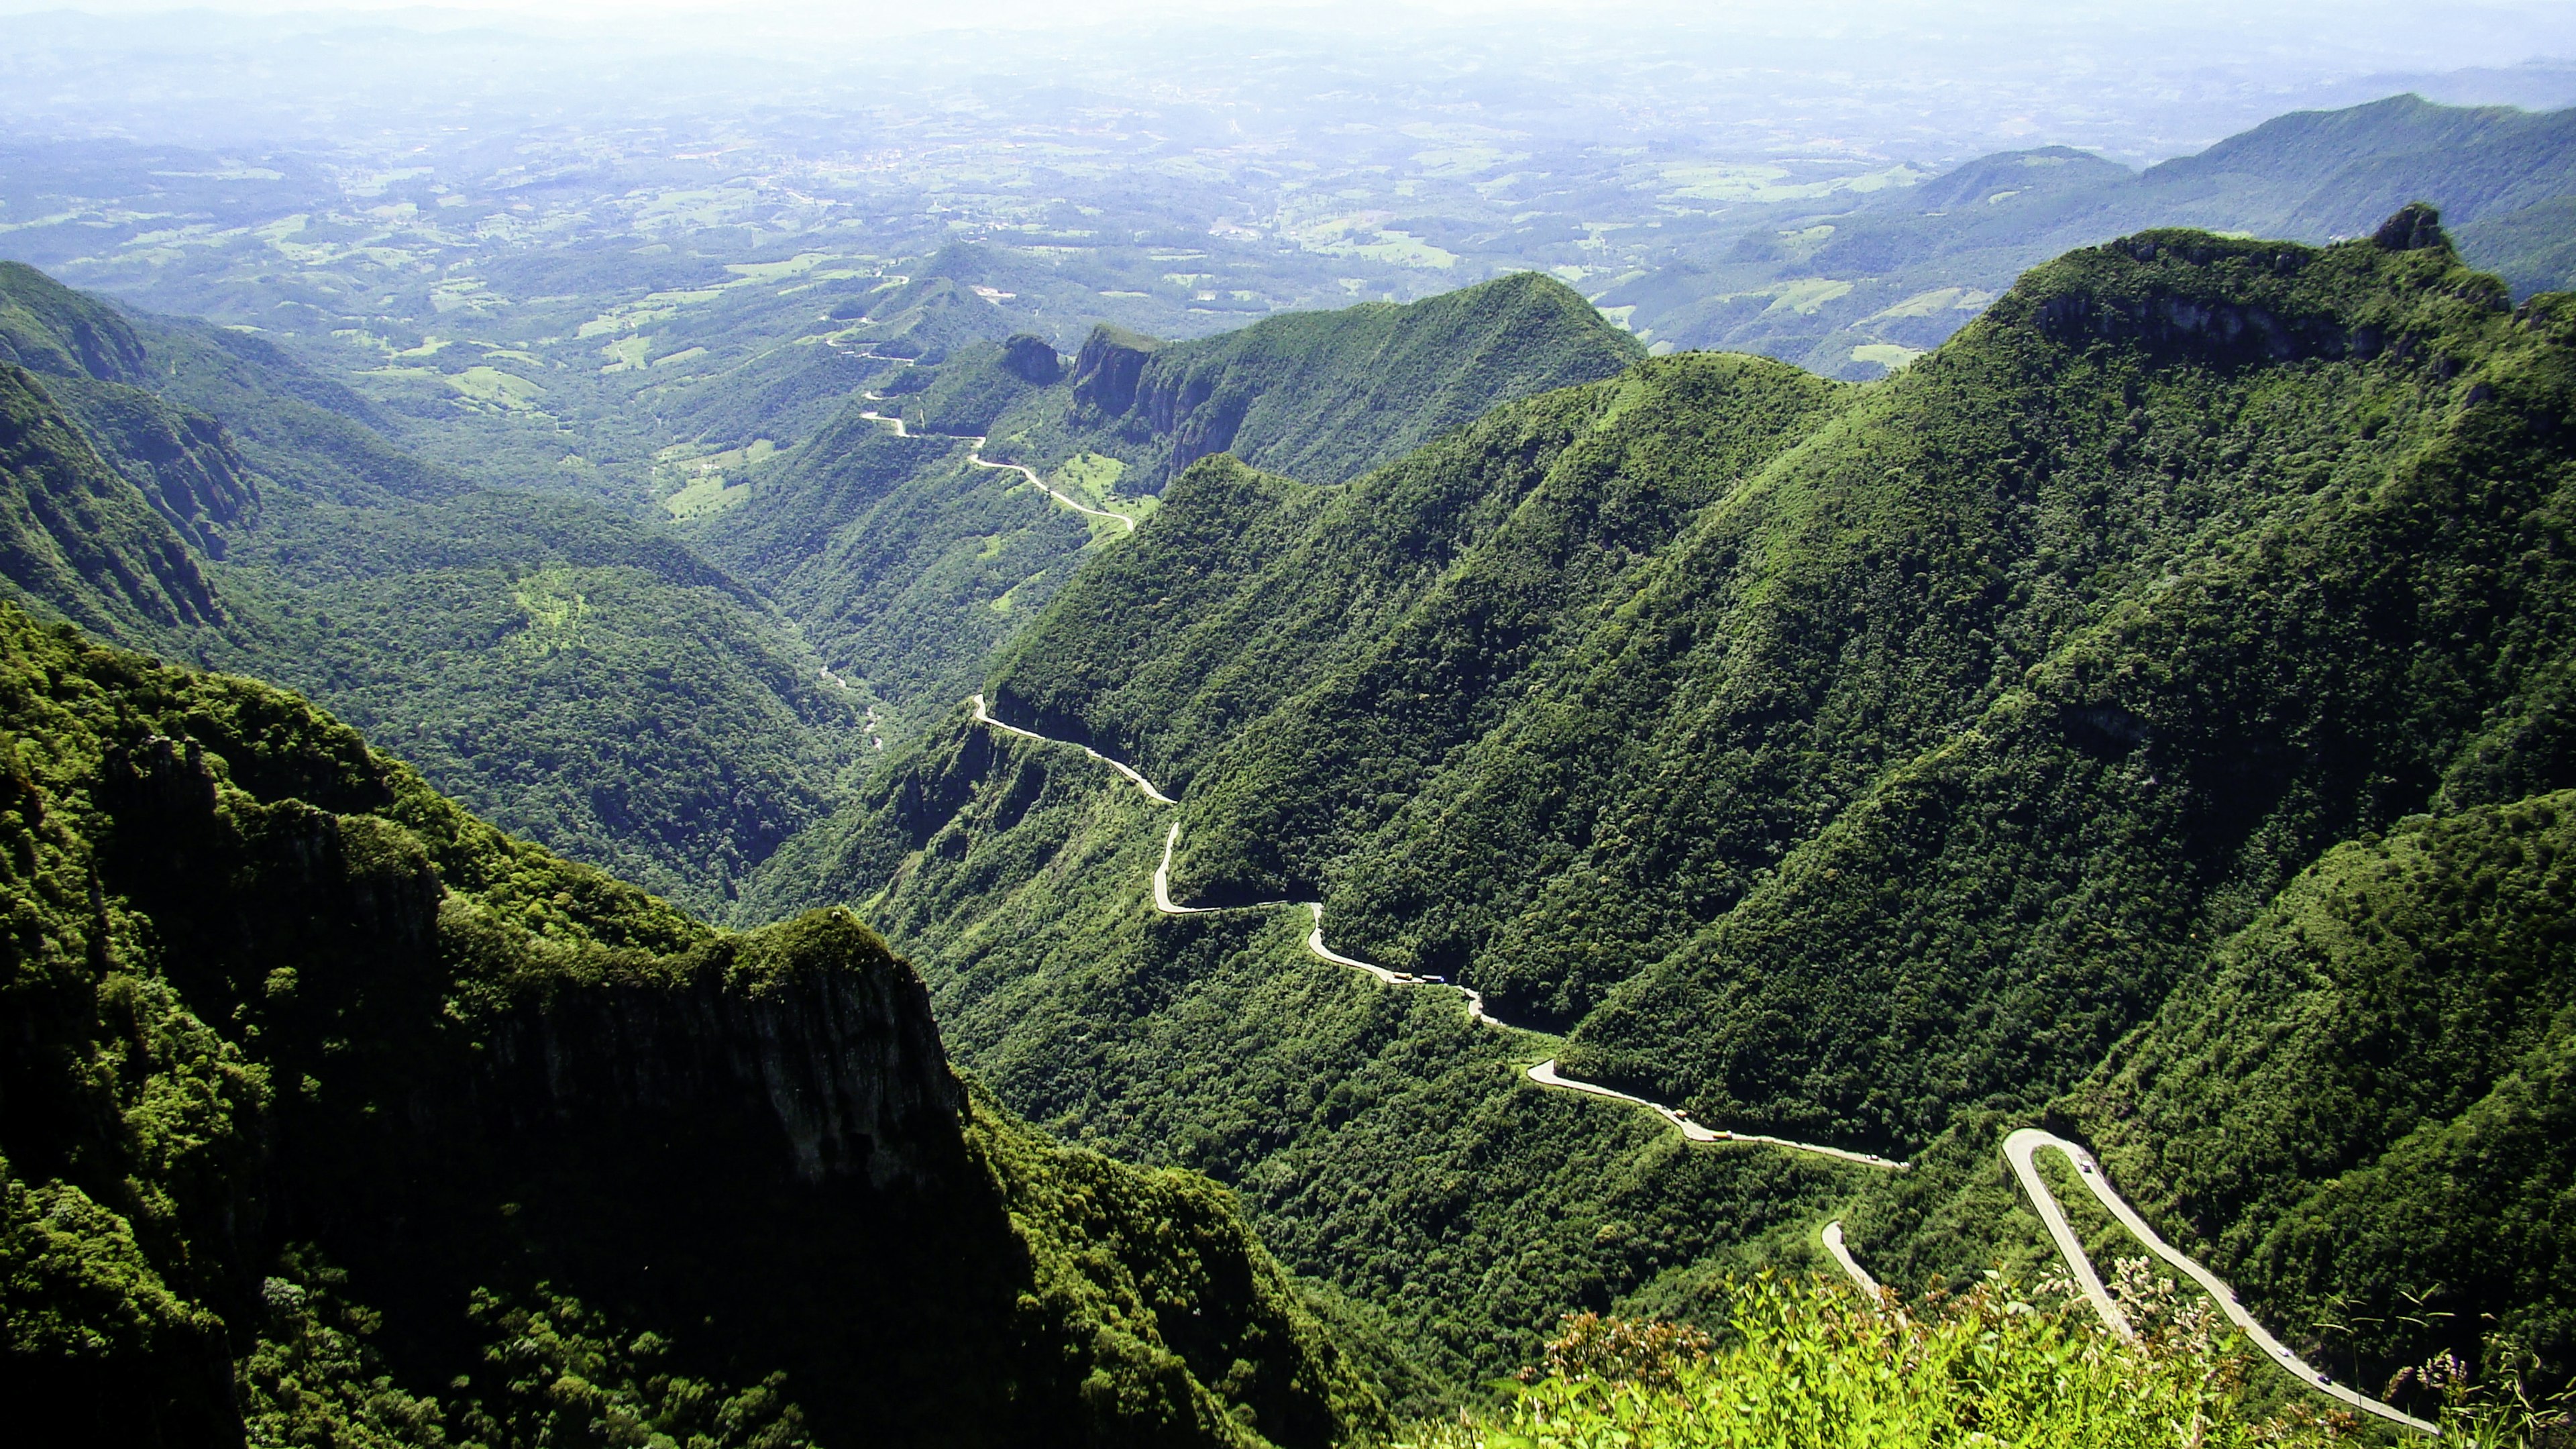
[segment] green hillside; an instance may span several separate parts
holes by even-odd
[[[158,666],[0,606],[1,858],[11,924],[0,988],[0,1185],[0,1385],[19,1429],[62,1441],[172,1444],[268,1443],[793,1445],[806,1443],[1324,1445],[1385,1425],[1378,1403],[1214,1185],[1054,1146],[950,1074],[917,977],[844,912],[819,912],[749,935],[723,935],[640,891],[487,827],[302,699],[249,681]]]
[[[248,539],[226,576],[237,592],[266,606],[275,644],[246,665],[308,687],[466,804],[559,850],[709,913],[723,911],[740,881],[781,843],[839,801],[841,777],[865,746],[860,717],[754,598],[683,550],[627,521],[520,495],[476,493],[433,509],[315,510],[285,530]]]
[[[708,912],[725,908],[738,882],[783,841],[829,810],[865,743],[857,712],[755,594],[670,540],[594,505],[472,490],[461,476],[411,456],[386,438],[380,411],[254,336],[171,319],[136,317],[12,264],[0,267],[0,343],[17,362],[0,381],[10,440],[1,462],[20,518],[4,571],[22,602],[133,647],[284,680],[311,692],[423,768],[438,785],[498,822]]]
[[[2497,1327],[2561,1364],[2576,1350],[2576,1326],[2556,1288],[2576,1278],[2576,1240],[2558,1200],[2576,1176],[2576,1035],[2566,1005],[2576,991],[2569,851],[2576,795],[2563,791],[2400,823],[2385,836],[2341,844],[2293,882],[2086,1082],[2068,1105],[2117,1172],[2164,1186],[2163,1212],[2246,1267],[2243,1283],[2299,1322],[2350,1314],[2387,1324],[2394,1343],[2372,1343],[2386,1357],[2425,1356],[2445,1335],[2405,1333],[2406,1294],[2438,1283],[2448,1304],[2504,1304]]]
[[[1131,544],[1097,557],[997,663],[986,689],[1001,717],[1132,761],[1181,802],[1172,892],[1196,904],[1320,898],[1336,950],[1469,983],[1503,1019],[1564,1030],[1564,1041],[1471,1028],[1442,993],[1388,993],[1302,951],[1287,911],[1162,920],[1145,911],[1160,824],[1095,766],[950,720],[831,826],[792,847],[774,905],[854,901],[921,962],[953,1043],[1009,1103],[1124,1155],[1203,1166],[1239,1187],[1292,1268],[1324,1278],[1451,1384],[1525,1358],[1541,1315],[1479,1287],[1498,1263],[1538,1301],[1712,1311],[1709,1262],[1804,1261],[1820,1201],[1850,1200],[1859,1248],[1909,1290],[2044,1241],[1993,1166],[1999,1131],[2053,1109],[2090,1122],[2139,1200],[2210,1216],[2176,1223],[2283,1333],[2319,1352],[2314,1306],[2431,1293],[2434,1330],[2358,1324],[2334,1351],[2367,1384],[2435,1341],[2475,1354],[2480,1313],[2503,1316],[2568,1370],[2554,1215],[2519,1230],[2531,1256],[2462,1272],[2472,1233],[2410,1247],[2334,1207],[2325,1178],[2549,1133],[2552,1025],[2570,1006],[2554,886],[2495,887],[2494,921],[2424,927],[2528,942],[2535,964],[2423,1019],[2479,1022],[2456,1070],[2325,1156],[2165,1163],[2109,1122],[2186,1121],[2211,1092],[2279,1093],[2285,1123],[2340,1110],[2339,1088],[2229,1074],[2155,1108],[2083,1104],[2165,1089],[2116,1065],[2193,1022],[2206,988],[2343,842],[2376,847],[2417,814],[2497,806],[2573,784],[2563,722],[2572,323],[2563,297],[2523,305],[2458,261],[2428,212],[2406,211],[2367,239],[2323,249],[2154,231],[2041,267],[1936,355],[1878,386],[1840,387],[1758,359],[1682,355],[1518,405],[1349,486],[1317,490],[1219,459],[1186,472]],[[1687,1150],[1650,1119],[1531,1090],[1514,1069],[1546,1056],[1723,1125],[1922,1158],[1905,1178],[1761,1159],[1766,1148]],[[2541,1151],[2431,1193],[2368,1178],[2427,1214],[2563,1195],[2570,1165]],[[1559,1131],[1617,1131],[1637,1158],[1584,1159]]]
[[[1027,625],[1097,546],[1126,538],[1121,524],[1076,514],[1008,470],[976,466],[950,437],[991,434],[987,460],[1028,463],[1058,489],[1108,511],[1142,515],[1174,464],[1224,449],[1315,482],[1338,482],[1517,398],[1616,373],[1639,349],[1567,287],[1542,277],[1518,275],[1403,307],[1384,304],[1272,318],[1214,338],[1165,345],[1103,326],[1068,366],[1041,338],[958,346],[943,363],[899,372],[888,397],[855,401],[814,437],[753,473],[745,497],[686,528],[693,543],[780,603],[828,664],[879,703],[898,738],[925,727],[971,686],[987,654]],[[865,412],[899,418],[922,438],[900,438]]]
[[[1258,468],[1316,483],[1338,483],[1401,456],[1506,401],[1614,374],[1643,354],[1635,340],[1611,325],[1572,289],[1540,273],[1521,273],[1402,306],[1379,302],[1337,312],[1285,314],[1218,336],[1171,344],[1148,344],[1107,327],[1094,330],[1069,369],[1072,403],[1057,435],[1041,428],[1029,440],[1048,458],[1089,451],[1121,459],[1129,491],[1155,492],[1197,458],[1227,452]]]
[[[182,648],[205,636],[220,638],[229,613],[186,543],[135,483],[103,460],[36,375],[10,362],[0,361],[0,574],[12,599],[139,643]],[[161,419],[146,412],[136,419],[149,442],[170,440],[173,431],[152,429]],[[230,460],[209,448],[219,467]]]

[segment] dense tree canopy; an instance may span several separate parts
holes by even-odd
[[[2503,1153],[2471,1173],[2465,1144],[2552,1140],[2552,1026],[2570,1002],[2551,889],[2495,887],[2503,918],[2474,929],[2538,962],[2439,1019],[2481,1025],[2445,1047],[2485,1062],[2433,1099],[2345,1102],[2330,1081],[2243,1064],[2139,1076],[2228,966],[2340,842],[2377,843],[2426,812],[2452,842],[2492,829],[2462,815],[2576,785],[2564,726],[2575,323],[2559,295],[2524,303],[2458,262],[2429,211],[2409,208],[2369,238],[2325,248],[2152,231],[2040,267],[1944,349],[1884,383],[1852,389],[1750,359],[1682,355],[1514,406],[1353,483],[1323,490],[1216,459],[1185,472],[1132,544],[1096,560],[996,662],[987,690],[1003,717],[1131,760],[1182,801],[1174,893],[1200,903],[1320,897],[1336,950],[1467,981],[1506,1019],[1566,1029],[1564,1069],[1688,1106],[1701,1120],[1922,1157],[1917,1173],[1862,1183],[1855,1235],[1908,1283],[2036,1249],[1992,1165],[1999,1128],[2054,1110],[2099,1125],[2115,1169],[2296,1338],[2334,1301],[2374,1308],[2337,1352],[2365,1377],[2440,1343],[2475,1352],[2479,1314],[2494,1314],[2566,1367],[2556,1196],[2574,1179],[2562,1153]],[[1332,1277],[1364,1306],[1473,1298],[1437,1254],[1400,1258],[1390,1278],[1309,1244],[1334,1211],[1307,1168],[1319,1151],[1447,1233],[1509,1216],[1503,1185],[1561,1149],[1498,1139],[1459,1177],[1376,1124],[1405,1109],[1460,1123],[1523,1107],[1511,1065],[1552,1052],[1543,1038],[1476,1037],[1490,1064],[1352,1114],[1324,1084],[1462,1031],[1450,1005],[1375,1041],[1342,1072],[1303,1072],[1337,1036],[1321,1010],[1255,1011],[1242,990],[1372,990],[1295,951],[1285,928],[1135,921],[1160,834],[1133,814],[1079,804],[1108,777],[953,723],[791,856],[807,900],[856,900],[921,958],[964,1057],[1051,1124],[1217,1171],[1243,1188],[1297,1268]],[[2113,1122],[2212,1122],[2240,1091],[2292,1123],[2336,1113],[2345,1135],[2262,1168],[2229,1166]],[[1497,1369],[1531,1325],[1397,1312],[1418,1358]],[[1781,1199],[1730,1186],[1694,1204],[1755,1243]],[[2439,1283],[2445,1328],[2406,1328],[2386,1305]],[[2409,971],[2472,979],[2491,970],[2484,948],[2429,954]],[[1647,1272],[1602,1288],[1688,1304],[1694,1279]],[[2469,1246],[2500,1213],[2514,1220],[2511,1250]],[[1317,1084],[1309,1097],[1251,1092],[1270,1073]],[[2240,1011],[2229,1028],[2264,1042],[2280,1018]],[[1561,1244],[1562,1272],[1600,1272],[1589,1248]],[[1126,1055],[1224,1068],[1112,1070]]]

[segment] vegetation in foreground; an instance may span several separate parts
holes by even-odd
[[[783,1446],[800,1441],[963,1444],[1329,1445],[1385,1418],[1222,1189],[1190,1174],[1134,1168],[1050,1142],[953,1078],[917,976],[846,912],[820,911],[749,934],[723,934],[627,884],[501,834],[293,694],[103,648],[0,602],[0,1093],[0,1398],[11,1430],[45,1443],[310,1445]]]
[[[1901,1307],[1892,1293],[1872,1303],[1843,1284],[1765,1275],[1730,1284],[1731,1313],[1722,1339],[1679,1325],[1567,1315],[1539,1364],[1522,1370],[1501,1411],[1416,1427],[1406,1449],[1823,1449],[1828,1446],[2061,1445],[2106,1449],[2158,1446],[2328,1446],[2385,1437],[2350,1413],[2277,1397],[2284,1381],[2199,1298],[2182,1299],[2140,1259],[2125,1260],[2109,1286],[2142,1333],[2127,1343],[2104,1331],[2062,1274],[2029,1288],[1993,1271],[1964,1291]],[[2447,1356],[2399,1376],[2452,1444],[2533,1449],[2576,1442],[2566,1400],[2540,1401],[2511,1369],[2482,1384]],[[2497,1345],[2488,1358],[2512,1364],[2510,1345]]]

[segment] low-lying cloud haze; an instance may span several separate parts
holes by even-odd
[[[1038,92],[1193,104],[1260,135],[1280,126],[1282,108],[1335,107],[1357,125],[1434,110],[1604,138],[1693,135],[1718,148],[1768,150],[1786,141],[1943,163],[2005,144],[2064,143],[2139,163],[2194,149],[2272,113],[2412,89],[2441,100],[2549,105],[2576,99],[2576,7],[2563,4],[1862,4],[1280,3],[1211,9],[1152,0],[981,0],[933,5],[566,3],[550,4],[288,4],[163,9],[144,4],[12,5],[12,45],[0,61],[0,122],[16,133],[119,135],[154,141],[357,144],[403,132],[572,120],[603,123],[794,106],[847,110],[909,99],[1006,105]]]

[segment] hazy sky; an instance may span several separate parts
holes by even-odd
[[[432,6],[398,0],[221,0],[175,7],[163,0],[0,0],[0,14],[73,10],[107,17],[210,10],[245,16],[307,16],[360,13],[420,25],[478,22],[549,31],[664,30],[749,36],[999,28],[1190,26],[1247,21],[1361,36],[1439,28],[1554,25],[1587,31],[1631,31],[1642,44],[1673,31],[1765,38],[2031,36],[2151,42],[2220,59],[2246,44],[2412,65],[2510,64],[2534,56],[2576,56],[2576,4],[2566,0],[2487,0],[2481,4],[2436,0],[2013,0],[1711,0],[1375,0],[1285,0],[1213,5],[1201,0],[837,0],[448,0]]]
[[[473,104],[476,127],[578,113],[597,125],[686,106],[702,116],[968,87],[987,98],[1049,86],[1086,86],[1117,95],[1280,96],[1281,75],[1312,74],[1319,99],[1353,73],[1372,114],[1546,94],[1562,115],[1599,117],[1604,133],[1681,126],[1723,145],[1776,121],[1780,133],[1939,163],[2005,145],[2072,143],[2135,163],[2189,151],[2283,110],[2344,105],[2409,88],[2452,102],[2576,103],[2576,0],[2268,0],[1360,0],[1277,0],[1232,6],[1199,0],[459,0],[433,5],[360,0],[225,0],[173,10],[164,0],[0,0],[14,32],[0,52],[0,124],[26,132],[340,142],[435,123],[444,109]],[[407,38],[443,32],[446,46]]]

